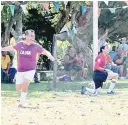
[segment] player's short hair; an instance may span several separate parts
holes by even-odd
[[[35,33],[35,31],[31,29],[28,30],[27,29],[24,33],[26,34],[24,35],[29,35],[31,33]]]

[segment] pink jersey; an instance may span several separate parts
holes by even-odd
[[[96,58],[95,60],[94,71],[98,70],[99,66],[100,67],[104,68],[106,65],[106,57],[102,54],[104,53],[100,53]]]
[[[13,46],[15,50],[16,48],[18,55],[18,72],[23,72],[27,71],[34,70],[36,69],[36,65],[37,63],[36,58],[38,53],[42,53],[43,51],[43,47],[40,45],[36,43],[32,43],[31,45],[27,45],[26,45],[23,41],[19,42],[15,45]]]

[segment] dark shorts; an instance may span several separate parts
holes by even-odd
[[[104,82],[105,82],[107,78],[108,74],[105,70],[105,72],[98,71],[94,71],[93,76],[93,80],[95,84],[95,89],[99,88],[100,86],[102,89],[103,83]]]
[[[68,65],[64,65],[64,70],[69,71],[74,70],[78,72],[78,71],[82,71],[82,67],[75,65],[70,64]]]

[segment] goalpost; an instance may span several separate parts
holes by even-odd
[[[93,1],[93,67],[94,65],[95,59],[98,54],[98,1]]]

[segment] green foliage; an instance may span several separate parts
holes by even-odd
[[[63,1],[59,2],[59,11],[57,11],[56,6],[55,8],[54,2],[50,2],[49,5],[49,7],[50,11],[48,12],[42,7],[42,3],[44,2],[35,2],[31,1],[27,3],[27,8],[29,13],[26,16],[23,21],[24,26],[24,30],[29,29],[34,29],[36,33],[36,40],[45,48],[51,52],[52,44],[52,40],[53,36],[51,36],[55,33],[54,28],[52,30],[52,27],[56,27],[60,22],[58,22],[62,19],[63,13],[65,10],[66,12],[65,8],[64,3]],[[50,61],[44,56],[40,56],[39,62],[38,62],[40,65],[40,67],[46,67],[48,68],[49,63],[46,62]],[[85,5],[87,4],[83,1],[80,2],[76,1],[77,2],[72,2],[72,8],[76,10],[76,7],[79,2],[79,7],[83,5]],[[49,25],[51,26],[49,27],[51,32],[47,33],[48,24]],[[47,32],[42,33],[42,29],[46,31]],[[61,48],[60,52],[61,50],[60,55],[63,52]],[[43,61],[42,63],[42,59],[43,57]],[[63,56],[59,57],[62,58],[62,57]],[[48,39],[45,39],[46,38]],[[44,42],[41,42],[42,41]]]
[[[10,8],[8,5],[4,5],[4,6],[1,13],[1,22],[5,22],[9,21],[10,17],[11,17],[11,13]]]
[[[27,7],[27,9],[28,11],[32,9],[36,9],[39,15],[40,13],[42,16],[47,18],[47,21],[48,19],[51,23],[53,28],[54,27],[59,23],[59,22],[62,17],[62,12],[66,11],[65,8],[64,2],[63,1],[59,1],[59,12],[56,8],[54,4],[54,2],[48,2],[49,4],[49,10],[51,11],[47,12],[45,9],[42,4],[44,3],[48,3],[47,2],[39,1],[28,1],[27,3],[26,1]],[[11,12],[9,7],[8,5],[4,5],[1,15],[2,23],[3,21],[7,21],[9,20],[11,16]],[[76,5],[82,6],[84,5],[89,6],[93,3],[88,1],[84,2],[86,1],[74,1],[76,2],[72,2],[72,8],[72,9],[76,9]],[[71,2],[67,2],[70,3],[71,3]]]
[[[46,11],[42,4],[46,2],[40,1],[29,1],[25,3],[27,4],[27,6],[28,14],[23,14],[23,31],[27,29],[34,29],[36,33],[36,38],[37,42],[38,42],[45,48],[51,52],[52,52],[52,46],[53,34],[55,34],[55,29],[54,27],[58,26],[63,16],[65,17],[65,14],[64,16],[66,9],[65,11],[65,6],[63,1],[59,1],[59,12],[56,8],[54,4],[54,2],[48,2],[49,4],[49,12]],[[9,7],[10,6],[6,5],[3,7],[2,16],[2,21],[7,21],[9,20],[11,16],[11,12]],[[83,5],[86,5],[91,6],[87,3],[84,2],[86,1],[82,1],[78,2],[78,1],[73,2],[69,1],[67,5],[67,7],[68,9],[70,5],[72,6],[72,10],[74,9],[75,11],[79,11],[81,10],[76,10],[76,7],[79,3],[79,7]],[[41,57],[40,62],[40,63],[42,62],[42,58],[44,62],[43,67],[48,67],[49,65],[49,60],[44,56],[45,57]],[[13,4],[15,3],[14,1]],[[72,12],[71,9],[70,11]],[[15,23],[13,26],[14,27]],[[89,3],[91,3],[90,1]],[[51,32],[48,32],[49,31]]]
[[[47,12],[46,10],[43,6],[43,4],[42,6],[43,2],[37,2],[31,1],[27,3],[27,9],[28,11],[34,9],[36,9],[38,14],[42,16],[47,18],[53,25],[52,24],[53,28],[56,24],[57,26],[58,20],[59,20],[61,16],[57,10],[56,9],[55,4],[54,6],[53,2],[50,2],[49,5],[49,10],[51,11]],[[62,10],[63,9],[62,2],[60,2],[60,10]],[[54,17],[53,15],[51,19],[51,14],[54,14]]]
[[[70,46],[72,46],[70,42],[69,44],[69,41],[65,40],[67,41],[63,41],[57,40],[57,59],[58,63],[57,61],[58,67],[58,69],[61,69],[63,64],[61,63],[63,63],[63,59],[65,55],[67,53],[66,50],[67,52],[67,47]]]
[[[100,17],[99,18],[99,28],[107,29],[108,27],[108,29],[112,26],[113,26],[116,21],[115,16],[113,13],[111,13],[109,9],[103,9]]]
[[[103,8],[101,10],[100,18],[99,16],[98,23],[98,27],[104,30],[105,32],[105,29],[109,29],[113,27],[116,24],[118,24],[118,22],[122,22],[122,27],[124,22],[125,23],[128,18],[128,8],[124,8],[124,6],[126,6],[125,2],[123,1],[109,1],[108,7],[104,2],[101,2],[99,8]],[[119,42],[119,38],[123,37],[127,37],[127,33],[125,33],[119,32],[119,29],[118,32],[116,32],[112,33],[114,34],[109,37],[109,38],[111,42],[114,42],[114,40],[118,40]],[[115,13],[112,13],[109,8],[116,8]],[[117,30],[115,26],[115,29],[113,30]],[[118,26],[117,28],[119,28]]]
[[[44,2],[34,2],[32,1],[27,3],[27,8],[28,10],[33,9],[37,9],[38,13],[39,14],[40,14],[46,18],[51,22],[53,28],[54,27],[59,23],[59,22],[63,15],[62,14],[65,10],[66,12],[64,3],[63,1],[59,1],[59,11],[57,10],[54,4],[54,2],[49,2],[49,10],[51,11],[47,12],[45,9],[45,8],[42,7],[42,3]],[[76,7],[79,3],[79,7],[84,5],[89,6],[93,5],[91,4],[93,3],[88,1],[84,2],[86,1],[81,1],[77,2],[79,1],[76,1],[72,2],[72,9],[76,9],[74,10],[78,9]],[[79,9],[78,11],[80,11]]]

